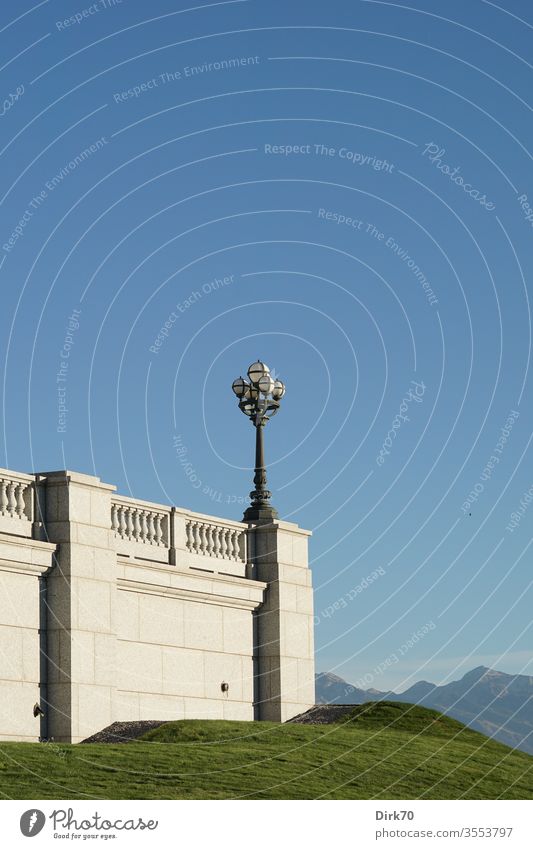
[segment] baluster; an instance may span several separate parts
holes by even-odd
[[[118,509],[116,505],[112,503],[111,516],[111,524],[112,530],[116,536],[119,528],[118,519]]]
[[[163,533],[161,524],[162,518],[161,514],[156,514],[155,519],[155,537],[157,546],[161,546],[162,544]]]
[[[243,562],[246,562],[246,534],[243,532],[239,532],[238,537],[238,559]]]
[[[226,559],[226,533],[224,528],[219,528],[220,544],[220,555],[221,559]]]
[[[121,504],[118,509],[119,511],[119,522],[120,534],[121,538],[126,539],[126,519],[125,510]]]
[[[125,511],[123,507],[119,505],[118,509],[119,519],[119,532],[122,539],[126,539],[126,522]]]
[[[207,527],[207,552],[206,552],[209,557],[214,556],[214,549],[215,545],[214,538],[214,528],[210,523]]]
[[[231,560],[232,553],[231,536],[231,530],[226,528],[223,532],[225,541],[225,559]]]
[[[194,549],[195,553],[200,554],[200,528],[198,522],[194,522],[193,529]]]
[[[123,521],[123,527],[124,539],[129,540],[129,508],[124,506],[122,507]]]
[[[213,556],[218,558],[220,553],[220,529],[213,525],[213,536],[214,540],[213,551]]]
[[[208,526],[202,522],[200,529],[200,539],[201,551],[202,555],[207,555],[207,530]]]
[[[140,511],[137,509],[135,509],[133,515],[133,534],[135,541],[140,542],[141,540],[141,524]]]
[[[236,530],[232,531],[233,558],[234,562],[239,560],[239,532]]]
[[[6,515],[7,511],[8,504],[7,491],[7,481],[3,478],[0,483],[0,510],[2,515]]]
[[[147,511],[141,509],[140,514],[141,529],[140,532],[140,540],[142,543],[146,543],[148,538],[148,528],[147,515]]]
[[[190,553],[192,550],[191,527],[191,523],[190,520],[186,520],[186,548]]]
[[[25,505],[23,494],[25,487],[26,486],[20,483],[16,484],[14,498],[15,496],[15,510],[17,518],[21,519],[24,517]]]
[[[148,541],[151,545],[155,543],[155,532],[154,515],[151,511],[148,514]]]
[[[168,515],[162,516],[162,543],[165,547],[169,547],[169,538],[168,527],[169,519]]]
[[[38,515],[36,518],[36,505],[37,491],[33,483],[24,487],[23,496],[25,504],[25,508],[24,512],[26,517],[29,521],[33,522],[38,520]]]
[[[15,514],[16,506],[15,490],[15,486],[14,482],[9,482],[8,487],[8,513],[12,518]]]
[[[126,533],[128,541],[133,539],[134,526],[133,521],[133,511],[129,506],[126,510]]]

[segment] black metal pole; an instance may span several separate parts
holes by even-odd
[[[251,502],[251,506],[245,511],[243,521],[264,522],[270,522],[278,517],[277,511],[269,502],[272,493],[267,489],[267,478],[264,457],[264,441],[263,430],[266,423],[266,419],[258,416],[254,424],[256,432],[255,463],[255,467],[254,480],[255,488],[250,494]]]
[[[263,431],[264,429],[263,422],[255,425],[256,435],[255,466],[254,483],[256,487],[256,493],[258,496],[265,493],[267,481],[265,464],[264,461],[264,442]],[[263,500],[258,498],[257,500]]]

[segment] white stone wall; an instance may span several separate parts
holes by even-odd
[[[196,718],[253,720],[253,634],[252,611],[261,603],[265,587],[262,583],[227,575],[200,574],[121,559],[119,563],[119,588],[117,608],[118,663],[117,712],[123,719],[173,719]],[[227,693],[221,690],[222,681],[230,685]]]
[[[253,720],[252,614],[248,610],[132,592],[123,590],[119,593],[118,616],[119,637],[118,648],[119,681],[117,713],[124,719],[170,719],[195,718]],[[230,685],[225,695],[220,688],[223,681]]]
[[[265,719],[285,721],[314,703],[313,614],[311,578],[307,563],[307,532],[289,523],[254,526],[115,495],[115,488],[92,476],[63,470],[31,476],[0,470],[0,739],[37,740],[41,736],[76,743],[116,720],[206,718],[240,720]],[[32,716],[36,702],[46,711],[44,720]],[[46,589],[46,610],[40,602],[40,587]],[[45,647],[45,663],[40,662],[40,644]]]
[[[40,719],[33,716],[33,706],[41,701],[39,639],[40,614],[39,609],[39,579],[51,566],[55,546],[40,542],[0,533],[0,740],[18,740],[33,742],[38,740],[41,734]]]

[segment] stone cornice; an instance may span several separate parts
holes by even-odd
[[[119,569],[123,569],[124,574],[117,577],[117,587],[121,589],[199,601],[200,602],[253,610],[262,604],[264,592],[268,586],[265,582],[235,576],[212,573],[200,573],[187,569],[179,569],[126,558],[118,558]]]
[[[236,608],[253,611],[262,605],[262,600],[254,600],[240,596],[226,596],[203,590],[195,590],[148,583],[131,579],[120,578],[116,581],[118,589],[131,592],[168,597],[206,604]]]
[[[38,576],[46,573],[54,566],[53,556],[57,549],[56,544],[0,533],[0,571],[6,571]]]

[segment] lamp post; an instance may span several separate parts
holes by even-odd
[[[285,386],[282,381],[273,378],[268,367],[259,360],[250,365],[247,371],[249,382],[240,376],[233,382],[232,388],[239,401],[239,408],[251,421],[255,428],[256,436],[255,470],[254,479],[255,488],[250,494],[251,504],[244,513],[243,522],[267,522],[276,519],[278,515],[276,510],[269,502],[272,494],[267,488],[267,479],[264,458],[264,450],[263,429],[270,418],[278,412],[281,400],[285,393]]]

